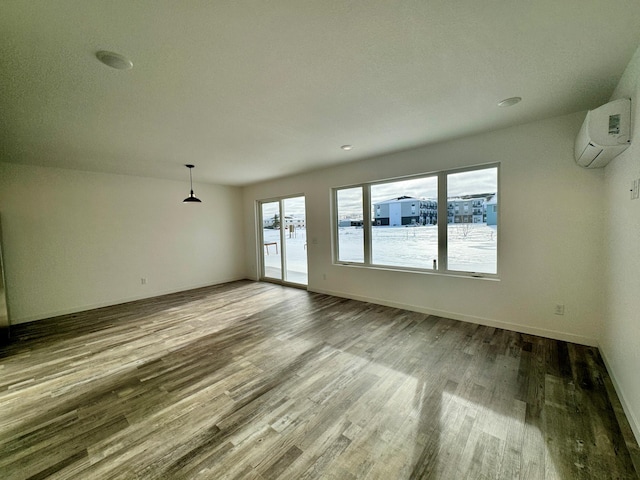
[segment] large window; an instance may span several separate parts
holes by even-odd
[[[498,181],[498,165],[492,165],[438,173],[334,189],[336,262],[343,263],[417,270],[485,275],[497,275]]]
[[[433,263],[438,257],[437,228],[435,219],[437,218],[437,176],[418,178],[370,185],[372,211],[371,264],[409,267],[414,268],[432,268]]]
[[[447,270],[494,274],[497,274],[497,219],[495,215],[487,220],[487,209],[497,204],[497,167],[487,169],[466,171],[447,174],[447,202],[462,206],[463,211],[453,216],[453,221],[448,221],[447,236]]]
[[[338,237],[338,260],[342,262],[364,262],[363,219],[363,191],[362,187],[340,189],[336,191],[336,206]]]

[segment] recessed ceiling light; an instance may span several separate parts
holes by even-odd
[[[346,151],[352,150],[353,148],[353,146],[351,145],[342,145],[340,148]]]
[[[105,51],[100,51],[96,53],[96,57],[104,64],[115,69],[124,70],[132,69],[133,65],[132,61],[122,55],[113,52]]]
[[[523,99],[520,97],[510,97],[499,102],[498,105],[500,107],[509,107],[514,105],[520,102]]]

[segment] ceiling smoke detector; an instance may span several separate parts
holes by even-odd
[[[514,105],[520,102],[523,99],[520,97],[511,97],[500,101],[497,105],[500,107],[509,107]]]

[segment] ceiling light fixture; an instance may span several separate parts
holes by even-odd
[[[520,97],[511,97],[500,101],[497,105],[500,107],[509,107],[514,105],[520,102],[523,99]]]
[[[191,164],[186,164],[185,166],[189,169],[190,181],[190,186],[191,188],[189,197],[185,198],[182,203],[189,203],[194,202],[201,203],[201,200],[194,196],[193,186],[192,181],[192,170],[195,166]]]
[[[343,150],[348,151],[352,150],[353,148],[353,146],[351,145],[342,145],[340,148]]]
[[[106,65],[115,69],[122,70],[127,70],[133,68],[133,62],[127,58],[120,54],[108,51],[99,51],[95,54],[99,61]]]

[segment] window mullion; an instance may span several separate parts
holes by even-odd
[[[438,175],[438,271],[447,271],[447,256],[448,258],[447,247],[448,209],[447,196],[447,177],[446,172],[440,172]]]
[[[284,200],[280,198],[279,202],[280,226],[280,234],[281,256],[281,269],[282,267],[281,280],[283,281],[287,281],[286,275],[287,267],[285,251],[286,249],[285,243],[286,239],[285,236],[286,222],[284,208]]]
[[[364,265],[371,265],[371,249],[372,223],[370,185],[368,184],[362,186],[363,194],[363,226],[364,248]]]

